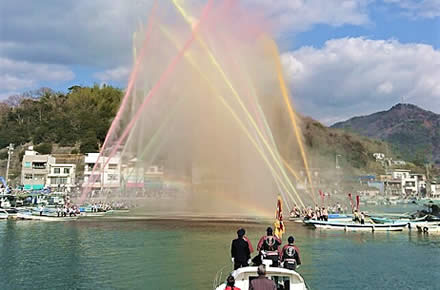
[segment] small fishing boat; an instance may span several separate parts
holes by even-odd
[[[304,290],[307,290],[306,282],[300,274],[293,270],[286,269],[286,268],[268,266],[273,262],[265,260],[263,262],[266,266],[266,277],[274,281],[277,286],[277,289]],[[231,274],[235,279],[235,287],[242,289],[249,289],[250,281],[258,277],[257,270],[258,267],[254,266],[249,266],[234,270]],[[216,290],[224,290],[226,287],[226,281],[218,286],[219,283],[217,278],[214,282],[213,288]],[[217,273],[217,277],[221,276],[222,273]]]
[[[328,219],[329,221],[346,222],[350,221],[354,218],[350,215],[342,214],[330,214],[328,215]],[[303,217],[290,217],[289,220],[290,221],[301,223],[305,220],[304,219]]]
[[[421,221],[425,218],[420,218],[412,220],[411,220],[407,218],[401,219],[389,218],[385,217],[381,217],[371,216],[370,219],[376,224],[386,224],[390,223],[409,222],[414,221],[412,222]]]
[[[19,211],[16,216],[16,219],[23,220],[30,220],[49,221],[60,221],[58,222],[65,221],[72,221],[78,219],[78,217],[76,216],[59,217],[55,216],[51,216],[35,214],[36,213],[28,210],[24,210],[26,211]]]
[[[101,217],[105,215],[107,213],[105,212],[81,212],[80,215],[80,217]]]
[[[349,231],[401,231],[408,226],[408,222],[407,222],[380,224],[367,223],[363,224],[351,222],[341,222],[323,221],[309,220],[304,222],[305,224],[313,226],[318,229],[340,230]]]
[[[429,233],[440,233],[440,223],[435,223],[437,224],[420,224],[416,226],[418,232]]]
[[[8,212],[6,210],[2,209],[0,209],[0,219],[7,219],[9,216]]]
[[[128,209],[111,209],[113,210],[109,210],[106,212],[112,214],[127,213],[131,211]]]
[[[440,218],[437,216],[432,215],[428,215],[419,218],[411,219],[409,223],[409,228],[412,229],[417,229],[417,226],[436,225],[440,223]]]

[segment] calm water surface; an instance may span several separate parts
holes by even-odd
[[[60,223],[49,223],[30,221],[0,221],[0,289],[212,289],[212,282],[218,270],[224,266],[230,270],[230,242],[239,226],[244,226],[254,246],[268,224],[241,223],[163,221],[111,221],[99,220]],[[423,235],[415,233],[365,233],[318,231],[306,228],[299,224],[287,223],[288,234],[293,234],[301,251],[303,264],[299,271],[312,289],[440,289],[440,235]]]

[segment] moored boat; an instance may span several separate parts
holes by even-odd
[[[329,221],[340,222],[347,222],[352,220],[354,218],[350,215],[342,214],[330,214],[328,215],[328,219]],[[304,220],[304,218],[302,217],[289,217],[289,221],[292,221],[302,223]]]
[[[340,222],[322,221],[310,220],[304,222],[308,225],[311,225],[319,229],[341,230],[348,231],[401,231],[408,226],[408,222],[407,222],[380,224],[367,223],[363,224],[351,222]]]
[[[0,209],[0,219],[7,219],[9,216],[8,212],[6,210],[2,209]]]
[[[71,216],[64,217],[50,216],[34,214],[32,211],[19,211],[16,216],[16,219],[25,220],[30,220],[49,221],[59,221],[57,222],[66,221],[72,221],[77,219],[79,217],[75,216],[69,217]]]
[[[418,232],[429,233],[440,233],[440,223],[435,223],[437,224],[422,224],[416,225]]]
[[[107,213],[105,212],[81,212],[80,215],[80,217],[101,217],[105,215]]]

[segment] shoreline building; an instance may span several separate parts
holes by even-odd
[[[90,186],[92,190],[95,189],[115,189],[120,187],[121,173],[121,168],[120,157],[118,156],[111,157],[110,160],[106,157],[101,156],[94,173],[92,176],[93,169],[95,165],[98,161],[99,153],[87,153],[85,157],[84,166],[84,181],[82,186],[85,187]],[[94,182],[89,184],[89,180],[94,180]],[[107,165],[104,167],[105,163]]]
[[[430,188],[429,196],[430,198],[439,199],[440,197],[440,183],[438,183],[435,181],[431,181]]]
[[[39,153],[33,150],[33,146],[29,146],[28,150],[25,151],[22,162],[22,167],[21,182],[25,190],[40,190],[44,189],[47,182],[47,178],[50,172],[50,166],[56,163],[55,158],[50,155],[39,155]]]
[[[388,175],[389,179],[385,180],[385,183],[393,186],[392,195],[400,195],[408,197],[415,197],[418,195],[426,195],[426,175],[422,174],[411,173],[410,170],[404,169],[393,169]],[[397,185],[397,182],[400,182],[400,186]],[[399,186],[400,188],[400,192],[398,192]]]
[[[47,179],[46,186],[52,190],[50,191],[67,192],[72,192],[76,185],[76,164],[50,164],[50,170]]]
[[[150,165],[144,174],[144,188],[148,190],[162,190],[164,185],[164,172],[162,167],[160,166],[154,165]]]

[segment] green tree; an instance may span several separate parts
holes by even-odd
[[[51,154],[52,152],[52,144],[50,143],[43,143],[34,147],[35,151],[39,152],[41,154]]]

